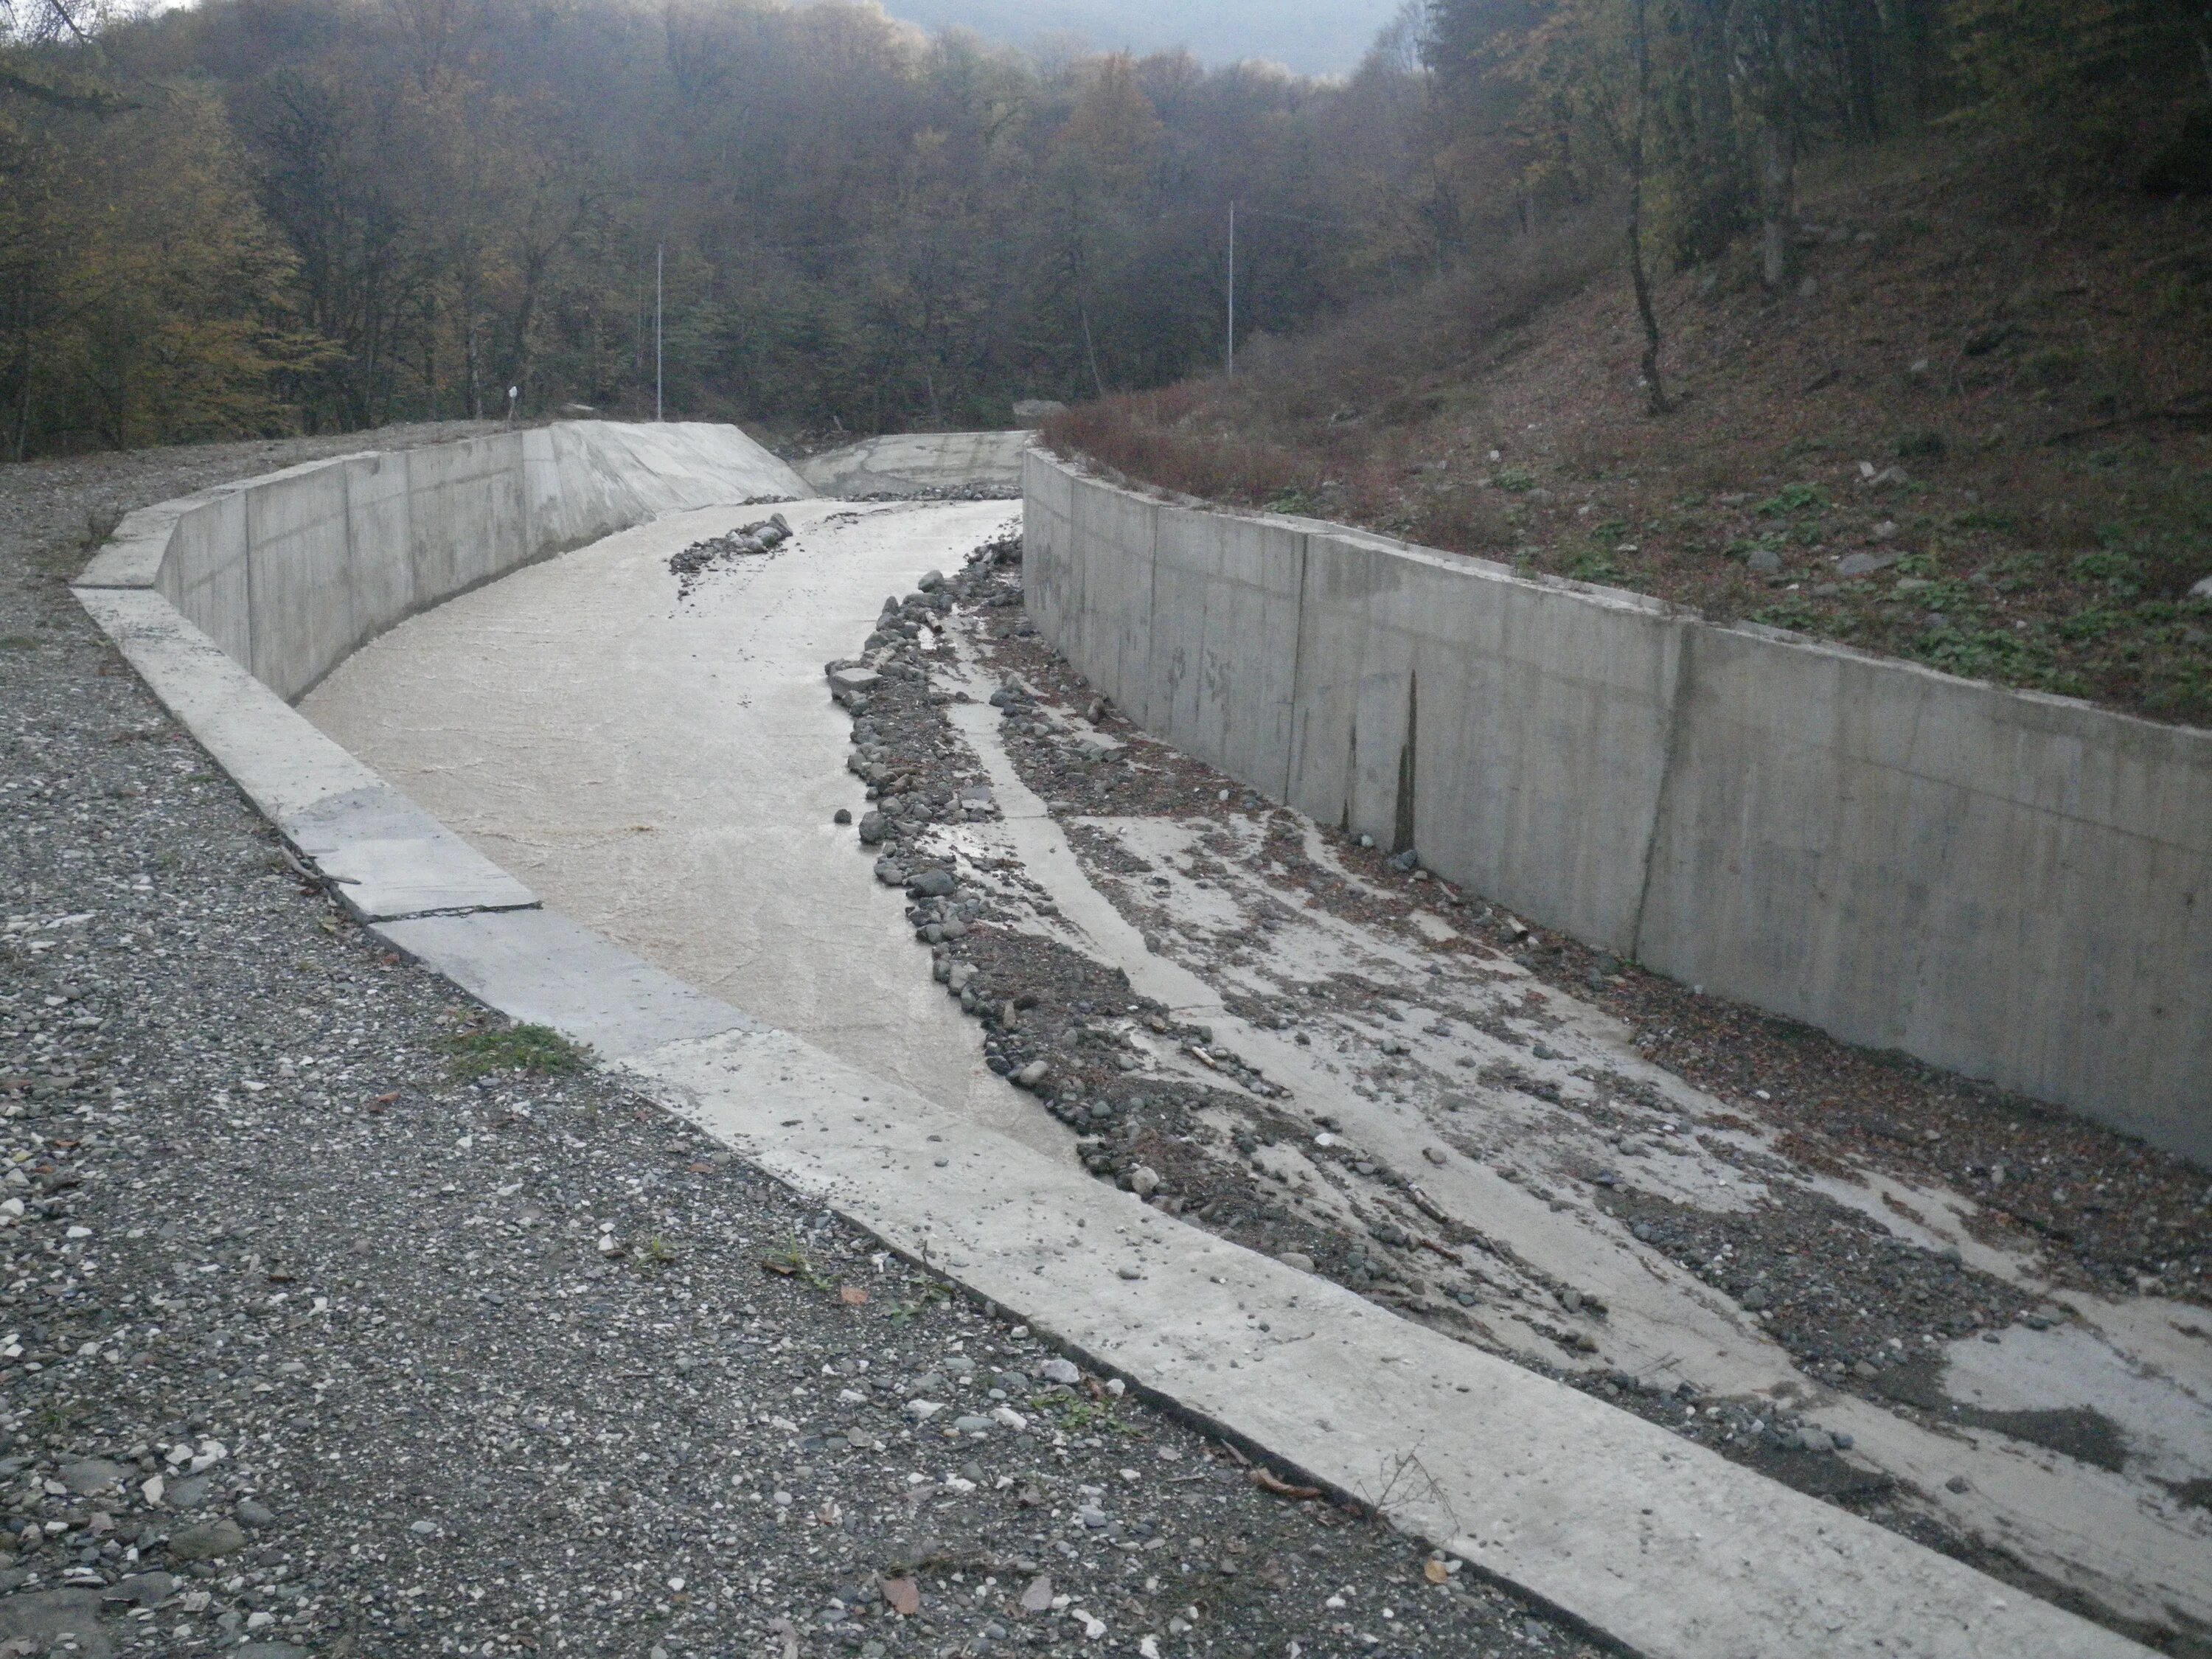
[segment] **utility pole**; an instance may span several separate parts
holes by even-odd
[[[1232,200],[1229,205],[1228,232],[1228,259],[1227,263],[1228,290],[1226,350],[1226,378],[1233,379],[1235,362],[1236,301],[1236,203]]]
[[[655,356],[656,374],[655,420],[659,422],[665,418],[663,411],[663,360],[664,272],[665,245],[656,243]]]

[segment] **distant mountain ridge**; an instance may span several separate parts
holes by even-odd
[[[1344,74],[1354,68],[1376,34],[1400,10],[1402,0],[883,0],[890,14],[929,28],[958,25],[994,39],[1027,47],[1055,35],[1079,35],[1090,47],[1103,52],[1127,48],[1140,53],[1184,46],[1211,66],[1251,58],[1271,60],[1306,74]]]

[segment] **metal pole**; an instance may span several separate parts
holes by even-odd
[[[656,393],[655,415],[656,422],[663,421],[663,284],[664,245],[656,244],[656,301],[655,320]]]
[[[1229,205],[1227,333],[1226,339],[1226,377],[1233,380],[1235,362],[1236,296],[1236,203],[1232,200]]]

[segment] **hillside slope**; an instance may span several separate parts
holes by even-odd
[[[1637,369],[1643,342],[1603,216],[1510,247],[1490,264],[1420,295],[1379,305],[1304,340],[1259,343],[1233,384],[1217,378],[1080,408],[1053,424],[1049,441],[1139,478],[1225,501],[1341,520],[1541,572],[1656,593],[1722,619],[1752,618],[1979,678],[2076,696],[2167,720],[2212,726],[2212,598],[2191,596],[2212,562],[2212,202],[2128,193],[2069,202],[2021,182],[2001,152],[1931,151],[1868,154],[1807,187],[1798,231],[1796,285],[1779,296],[1761,289],[1750,249],[1668,281],[1659,295],[1671,414],[1648,416]]]

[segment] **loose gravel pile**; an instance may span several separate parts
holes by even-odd
[[[744,525],[721,535],[691,544],[668,558],[668,568],[678,579],[678,599],[688,598],[712,571],[726,567],[732,560],[770,556],[793,534],[787,521],[780,512],[765,520]],[[752,497],[739,504],[749,507],[787,501],[789,497]]]
[[[362,445],[355,438],[15,467],[0,486],[0,1653],[311,1655],[982,1655],[1003,1650],[1149,1655],[1489,1655],[1588,1652],[1565,1628],[1343,1505],[1173,1421],[735,1159],[544,1031],[507,1028],[343,919],[106,646],[61,586],[84,555],[85,523],[213,481]]]

